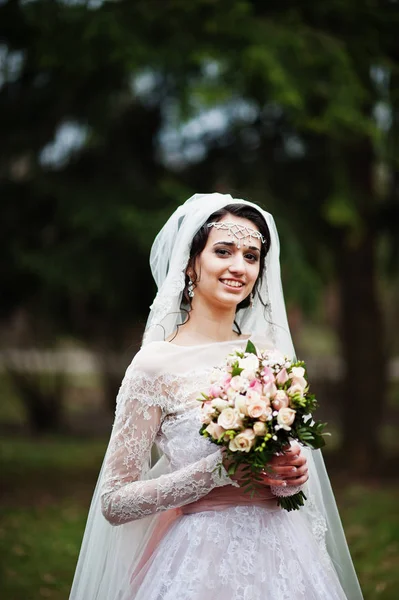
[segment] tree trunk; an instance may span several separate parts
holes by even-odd
[[[7,369],[7,373],[11,380],[25,408],[30,430],[35,434],[40,435],[62,431],[64,428],[63,415],[64,417],[63,404],[63,399],[65,387],[65,378],[63,373],[46,374],[46,380],[45,384],[43,374],[24,373],[11,369]]]
[[[384,342],[384,325],[378,299],[375,276],[376,268],[376,241],[373,233],[369,232],[354,246],[342,245],[338,252],[338,262],[337,269],[339,280],[341,301],[340,320],[340,333],[342,345],[342,352],[346,370],[344,377],[340,409],[343,432],[343,456],[347,465],[359,472],[378,471],[377,462],[381,459],[382,453],[379,437],[387,395],[387,361]]]

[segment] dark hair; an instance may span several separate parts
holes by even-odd
[[[229,214],[247,219],[253,223],[258,229],[265,239],[265,243],[261,243],[259,274],[253,289],[253,294],[258,293],[258,285],[261,280],[264,269],[265,258],[270,248],[271,239],[269,229],[264,218],[259,211],[252,207],[244,204],[232,204],[226,206],[210,215],[206,221],[195,235],[192,241],[187,269],[193,273],[192,280],[194,287],[199,278],[194,267],[196,258],[201,254],[204,249],[208,239],[210,231],[208,224],[212,222],[218,222],[224,217]],[[188,293],[188,286],[189,278],[186,272],[185,286],[183,296],[186,302],[190,305],[190,299]],[[250,303],[250,297],[249,296],[237,305],[237,310],[248,307]],[[262,304],[264,303],[260,297]]]

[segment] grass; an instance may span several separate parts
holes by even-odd
[[[105,441],[85,441],[67,438],[50,438],[42,441],[15,439],[5,439],[1,445],[3,469],[2,474],[5,492],[1,505],[0,548],[2,563],[0,597],[6,600],[67,600],[78,554],[89,504],[105,447]],[[335,487],[342,517],[353,557],[366,599],[395,600],[399,587],[399,515],[397,509],[399,497],[399,485],[365,484],[347,484],[337,479]]]

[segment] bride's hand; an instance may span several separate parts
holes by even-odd
[[[268,486],[302,486],[308,479],[308,469],[306,457],[301,452],[300,446],[295,442],[285,451],[284,455],[274,456],[269,463],[268,467],[261,476],[263,485]],[[231,475],[231,479],[241,484],[247,477],[240,466],[234,475]],[[229,467],[229,463],[227,458],[223,461],[227,472]]]
[[[274,456],[269,463],[271,469],[266,469],[262,477],[264,485],[283,486],[302,486],[308,479],[308,472],[307,459],[301,452],[300,446],[294,442],[282,455]]]

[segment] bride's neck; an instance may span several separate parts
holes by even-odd
[[[235,315],[235,309],[229,310],[218,310],[213,307],[201,306],[196,306],[193,302],[194,306],[190,312],[190,316],[187,322],[179,328],[179,336],[186,336],[193,340],[204,341],[226,341],[231,340],[234,336],[233,328]]]

